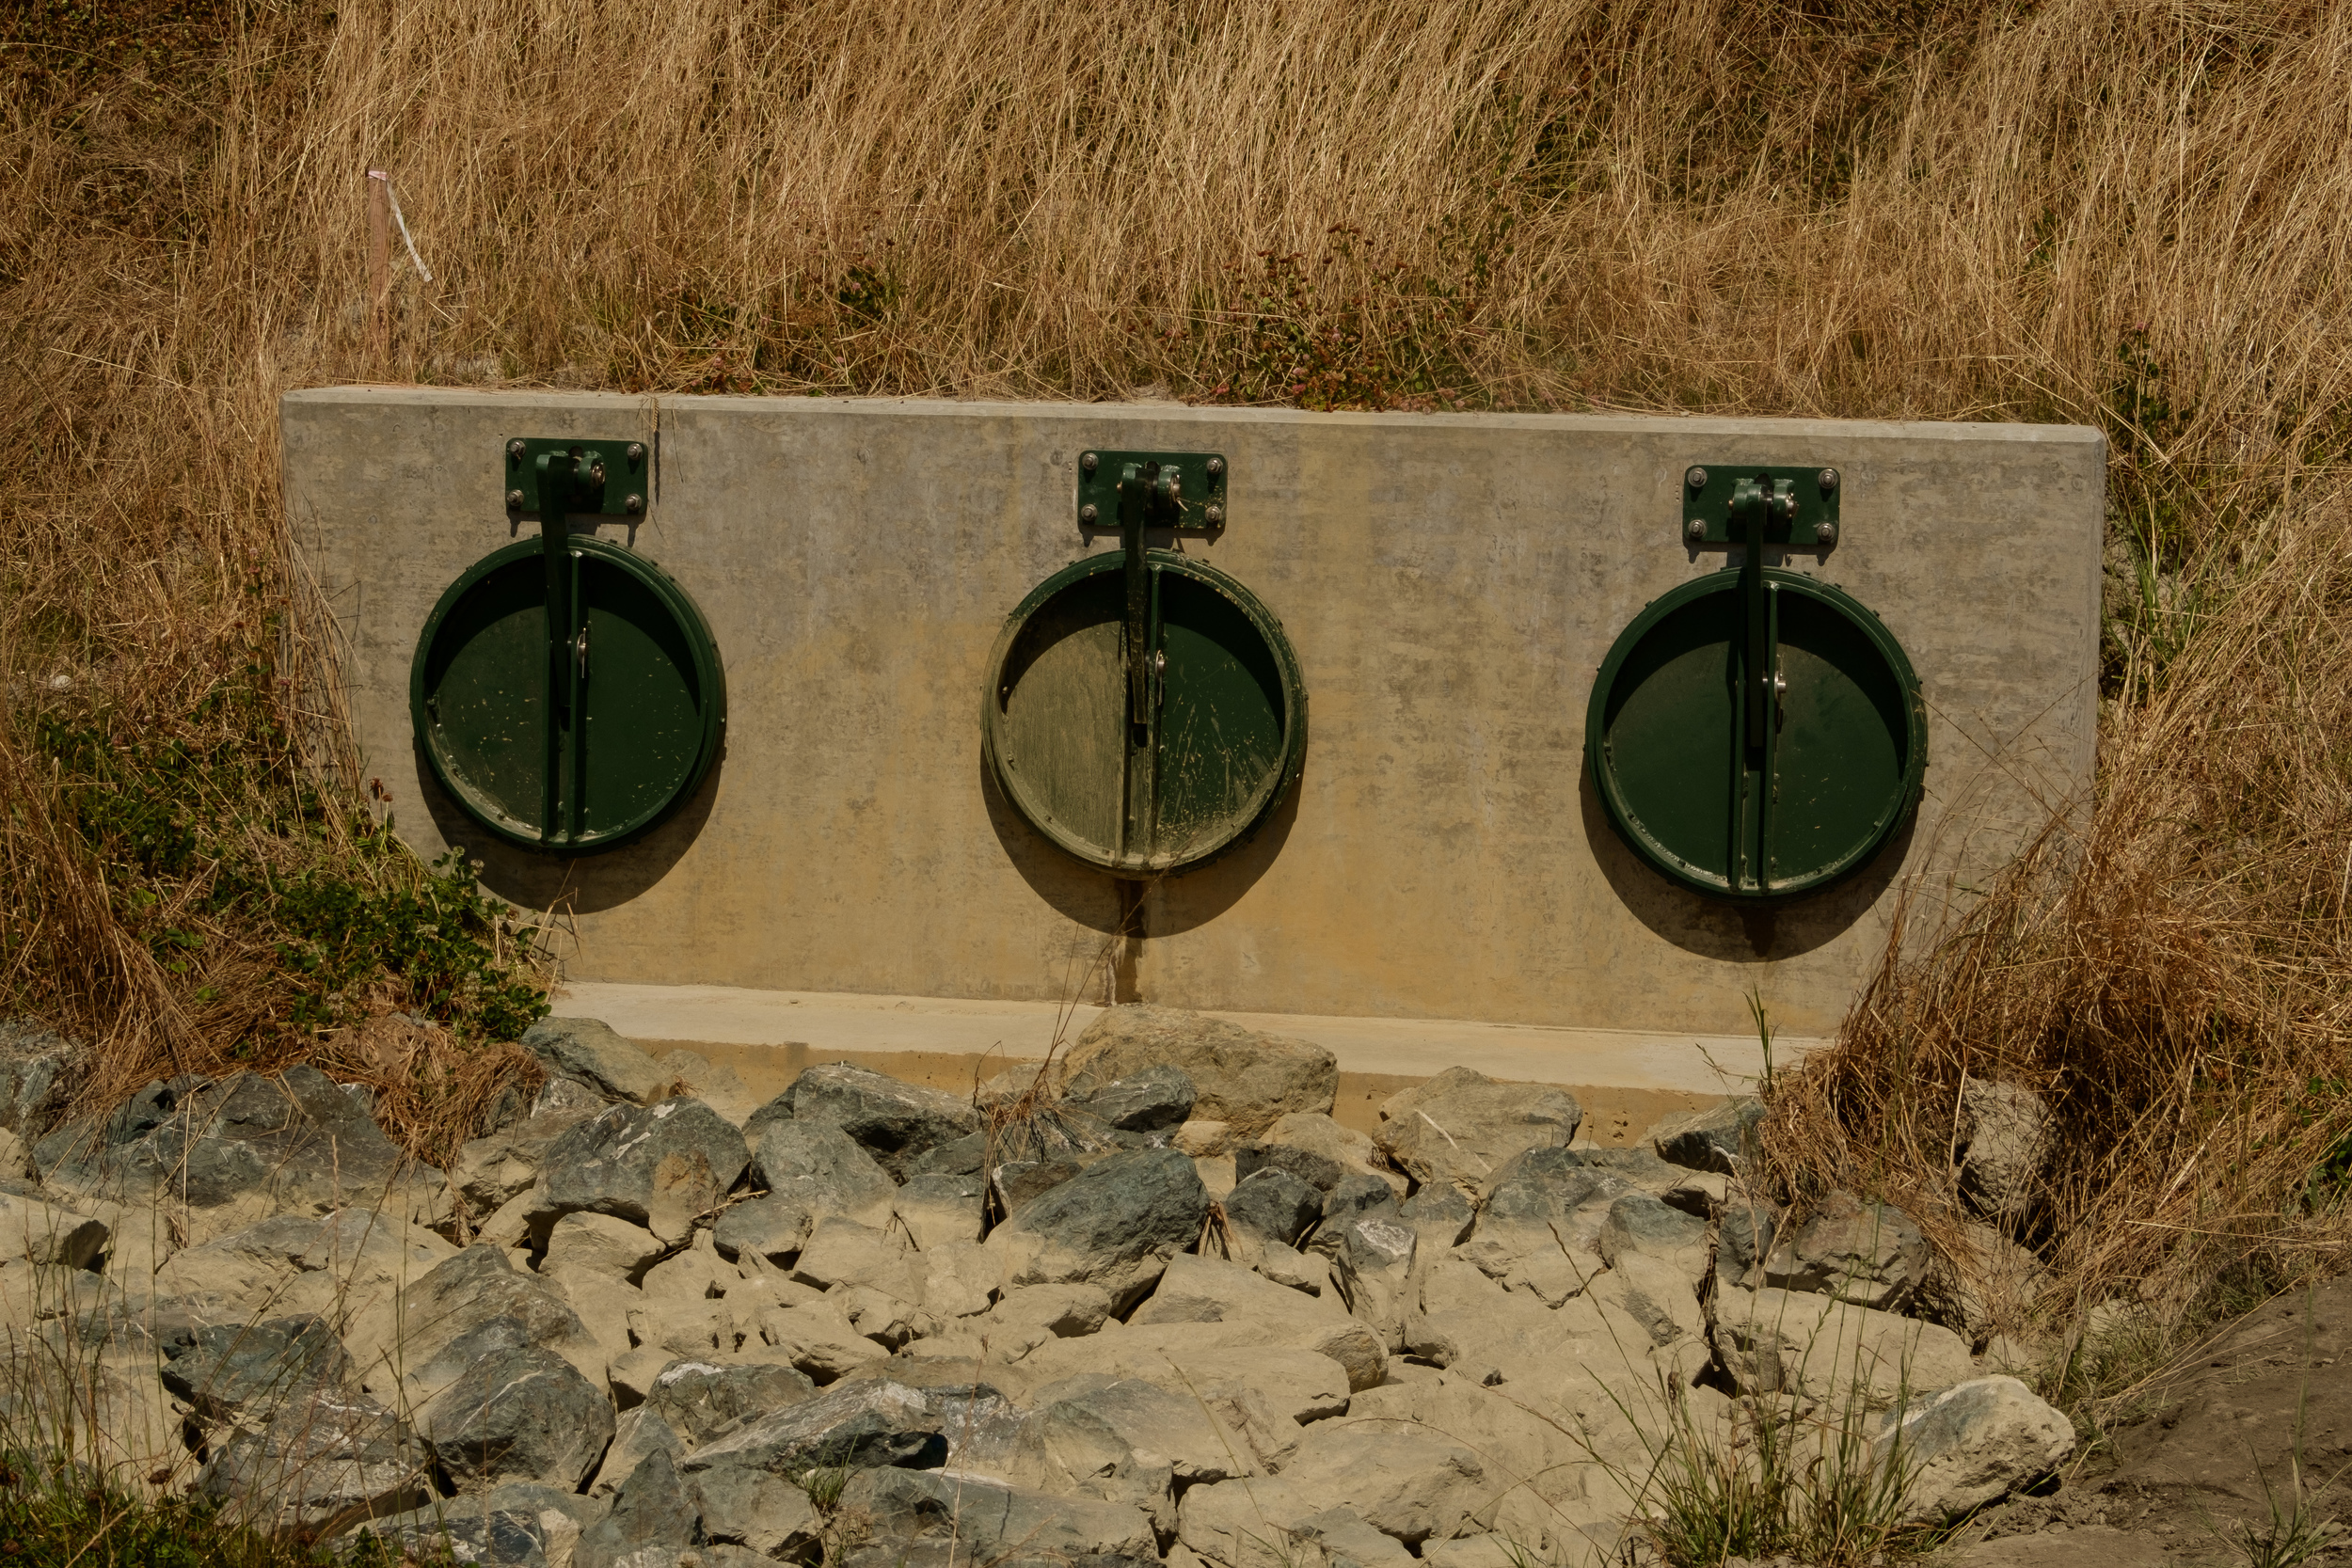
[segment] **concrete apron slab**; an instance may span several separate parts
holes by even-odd
[[[1095,1006],[575,981],[555,993],[556,1011],[596,1018],[656,1053],[689,1049],[735,1070],[758,1096],[779,1092],[809,1064],[847,1059],[905,1080],[963,1093],[1013,1062],[1040,1060],[1074,1040],[1104,1009]],[[1756,1037],[1494,1024],[1471,1021],[1344,1017],[1224,1011],[1214,1014],[1250,1029],[1309,1040],[1333,1052],[1342,1070],[1335,1119],[1368,1133],[1377,1126],[1379,1103],[1400,1089],[1458,1064],[1503,1080],[1557,1084],[1576,1095],[1586,1113],[1585,1136],[1605,1144],[1627,1144],[1656,1121],[1746,1090],[1765,1066]],[[1813,1037],[1778,1037],[1774,1066],[1786,1067],[1823,1041]]]

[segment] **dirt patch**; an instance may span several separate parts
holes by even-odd
[[[2352,1520],[2352,1276],[2280,1296],[2220,1332],[2197,1354],[2153,1381],[2112,1418],[2107,1438],[2048,1496],[2023,1498],[1981,1515],[1961,1537],[1958,1560],[1974,1568],[2027,1568],[2030,1564],[2229,1563],[2263,1559],[2240,1547],[2249,1528],[2259,1544],[2294,1517],[2298,1474],[2311,1544],[2331,1520]],[[2352,1562],[2352,1530],[2300,1560],[2313,1563]]]

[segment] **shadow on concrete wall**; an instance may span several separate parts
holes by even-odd
[[[1708,898],[1676,886],[1643,863],[1624,842],[1608,817],[1588,767],[1580,770],[1580,798],[1586,839],[1606,879],[1623,906],[1654,933],[1694,955],[1725,962],[1769,962],[1803,955],[1840,936],[1864,916],[1899,873],[1909,856],[1917,819],[1915,808],[1865,867],[1827,889],[1775,906],[1746,906]]]
[[[983,754],[976,758],[976,771],[990,823],[1009,862],[1036,894],[1068,920],[1107,936],[1120,933],[1127,911],[1137,907],[1136,888],[1060,850],[1029,824],[1006,799]],[[1248,842],[1236,845],[1212,862],[1142,886],[1140,930],[1127,933],[1149,939],[1179,934],[1216,919],[1240,899],[1278,857],[1295,824],[1305,786],[1302,775]]]
[[[560,905],[576,914],[595,913],[627,902],[659,883],[691,846],[712,811],[727,752],[723,744],[697,792],[680,809],[644,836],[615,849],[571,855],[553,854],[516,847],[492,836],[455,804],[439,785],[419,742],[416,768],[427,810],[443,840],[482,863],[479,881],[498,896],[530,910],[552,910]]]

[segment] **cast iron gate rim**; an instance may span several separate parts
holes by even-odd
[[[1647,605],[1617,637],[1598,672],[1588,699],[1585,725],[1586,763],[1613,829],[1645,863],[1683,888],[1713,899],[1748,906],[1782,903],[1825,890],[1868,864],[1918,806],[1928,756],[1928,736],[1919,682],[1902,648],[1877,615],[1851,594],[1834,585],[1785,568],[1764,567],[1765,582],[1820,602],[1850,617],[1893,671],[1902,693],[1906,723],[1907,762],[1898,788],[1897,800],[1855,848],[1829,866],[1757,894],[1734,891],[1727,879],[1684,861],[1649,837],[1625,801],[1606,755],[1605,713],[1608,697],[1624,662],[1646,633],[1681,607],[1714,594],[1739,593],[1739,572],[1725,569],[1688,580]]]
[[[410,705],[414,736],[437,782],[467,816],[503,842],[538,852],[566,857],[598,853],[627,845],[649,832],[698,793],[717,759],[726,725],[726,693],[723,663],[707,623],[690,595],[656,563],[621,546],[583,532],[569,537],[565,548],[613,565],[646,588],[685,627],[704,701],[701,705],[702,729],[693,762],[680,785],[667,799],[614,830],[586,842],[548,844],[503,811],[452,774],[434,740],[424,685],[427,656],[445,618],[471,588],[510,564],[541,557],[546,546],[537,535],[516,541],[477,561],[442,594],[423,626],[410,664]]]
[[[1089,845],[1067,832],[1040,805],[1033,813],[1025,782],[1009,779],[998,748],[996,721],[1003,708],[1000,689],[1011,646],[1035,612],[1050,599],[1087,578],[1124,569],[1125,553],[1115,550],[1081,557],[1040,583],[1009,612],[991,652],[982,694],[981,730],[985,763],[1000,792],[1023,820],[1073,858],[1125,879],[1149,879],[1184,874],[1211,863],[1251,840],[1288,796],[1301,775],[1308,731],[1308,690],[1295,654],[1278,618],[1238,579],[1207,562],[1174,551],[1154,548],[1146,552],[1148,564],[1209,587],[1239,610],[1266,642],[1281,673],[1285,697],[1283,760],[1257,799],[1236,816],[1241,823],[1222,842],[1175,866],[1136,869],[1109,864]]]

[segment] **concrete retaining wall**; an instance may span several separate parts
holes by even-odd
[[[1284,410],[331,388],[290,394],[281,407],[291,523],[341,630],[349,707],[368,771],[391,788],[400,831],[423,853],[465,844],[492,889],[527,905],[570,907],[569,973],[581,979],[1008,999],[1120,996],[1234,1011],[1446,1018],[1597,1028],[1738,1033],[1752,987],[1793,1033],[1827,1033],[1878,958],[1894,905],[1910,891],[1931,916],[2091,781],[2104,441],[2086,428],[1613,417],[1327,415]],[[1769,914],[1712,904],[1661,882],[1610,832],[1581,765],[1585,700],[1605,650],[1647,600],[1726,558],[1679,542],[1679,477],[1691,463],[1835,465],[1844,475],[1841,545],[1785,561],[1856,594],[1903,642],[1931,707],[1930,764],[1919,818],[1867,874]],[[1229,527],[1181,545],[1240,578],[1280,617],[1303,665],[1312,715],[1303,784],[1248,847],[1142,893],[1140,942],[1119,943],[1120,887],[1045,845],[999,798],[980,758],[979,682],[1002,619],[1038,580],[1117,535],[1085,539],[1072,518],[1077,454],[1090,449],[1223,451],[1232,462]],[[558,862],[497,845],[440,799],[413,744],[405,691],[418,632],[440,592],[473,561],[516,537],[502,505],[501,442],[514,435],[658,440],[660,484],[644,522],[600,530],[654,558],[696,598],[720,641],[731,693],[727,754],[692,804],[643,842],[609,854]]]

